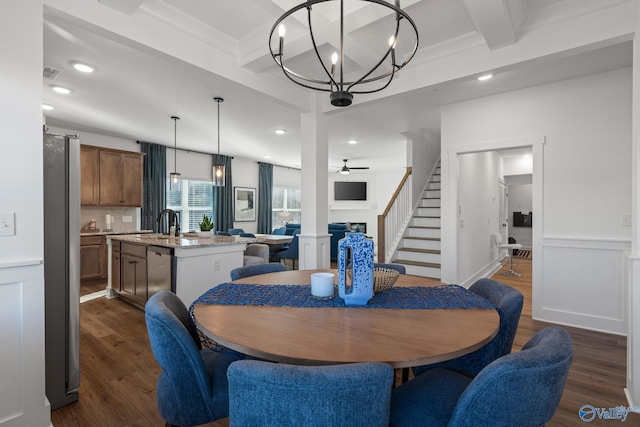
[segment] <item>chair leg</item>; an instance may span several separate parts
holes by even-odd
[[[503,275],[510,276],[519,277],[522,275],[514,271],[513,270],[513,257],[511,251],[509,253],[509,261],[510,265],[509,270],[501,273]]]

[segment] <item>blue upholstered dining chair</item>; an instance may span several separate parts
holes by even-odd
[[[230,276],[232,281],[241,279],[247,277],[263,274],[283,271],[286,269],[281,263],[276,262],[270,263],[250,265],[245,266],[236,268],[230,271]]]
[[[296,262],[299,258],[299,230],[295,230],[292,240],[288,246],[284,249],[280,251],[271,254],[271,259],[276,261],[283,260],[291,259],[293,264],[293,268],[295,271]]]
[[[247,233],[243,232],[239,234],[240,237],[253,238],[257,237],[252,233]]]
[[[479,426],[506,427],[542,426],[553,417],[560,401],[573,356],[572,343],[567,330],[557,327],[549,327],[539,332],[523,347],[522,351],[504,356],[489,364],[473,379],[451,370],[439,368],[430,370],[392,391],[390,427],[417,427],[424,426],[475,427]]]
[[[231,234],[227,232],[223,231],[216,231],[216,235],[221,236],[231,236]]]
[[[383,363],[367,363],[324,366],[301,366],[267,362],[244,360],[232,364],[228,371],[230,407],[230,427],[289,427],[293,426],[318,427],[387,427],[389,420],[389,409],[391,389],[394,375],[392,367]]]
[[[231,235],[238,235],[245,232],[244,231],[242,228],[230,228],[226,231]]]
[[[279,228],[273,229],[272,233],[270,234],[277,235],[285,235],[286,233],[286,229],[285,227],[281,227]]]
[[[469,290],[487,299],[502,310],[506,316],[506,322],[501,322],[501,329],[493,339],[479,350],[452,360],[429,365],[418,366],[413,368],[414,375],[417,376],[430,369],[441,367],[451,369],[472,377],[478,374],[486,365],[499,357],[510,353],[519,322],[524,300],[522,293],[509,286],[484,277],[469,287]]]
[[[392,263],[374,263],[374,268],[385,268],[392,269],[397,271],[401,274],[406,274],[406,269],[403,265]]]
[[[202,349],[196,328],[185,306],[176,295],[168,291],[160,291],[149,299],[145,307],[145,318],[152,351],[156,360],[162,369],[156,385],[157,402],[160,414],[169,425],[186,426],[208,423],[228,416],[228,394],[226,370],[235,359],[208,349]]]

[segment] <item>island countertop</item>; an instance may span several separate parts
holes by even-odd
[[[159,234],[129,234],[125,235],[117,235],[109,236],[110,239],[119,241],[139,244],[183,249],[208,247],[217,246],[244,245],[256,242],[256,238],[248,238],[236,236],[214,236],[210,238],[189,237],[183,236],[177,237]]]
[[[81,237],[92,236],[104,236],[121,235],[134,234],[153,233],[153,230],[147,230],[125,231],[104,231],[98,230],[90,231],[86,229],[82,229],[80,235]]]

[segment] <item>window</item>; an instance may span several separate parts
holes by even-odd
[[[205,214],[211,219],[213,215],[213,189],[211,181],[200,181],[183,179],[178,186],[172,185],[171,187],[167,179],[167,208],[174,210],[180,219],[180,227],[183,232],[195,230],[199,230],[199,224],[202,220]]]
[[[301,223],[301,189],[297,188],[275,187],[274,185],[272,196],[272,224],[274,228],[279,228],[290,222]]]

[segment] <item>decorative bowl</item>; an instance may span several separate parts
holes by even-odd
[[[374,293],[378,293],[383,292],[391,288],[395,283],[398,278],[400,273],[396,270],[382,267],[374,268]]]
[[[390,289],[394,285],[398,278],[400,273],[396,270],[382,267],[377,267],[379,268],[374,268],[374,281],[373,286],[374,294],[377,293],[383,292]],[[346,270],[347,274],[349,278],[351,278],[352,272],[351,268]]]
[[[213,236],[213,232],[211,231],[198,231],[197,234],[199,238],[212,238]]]

